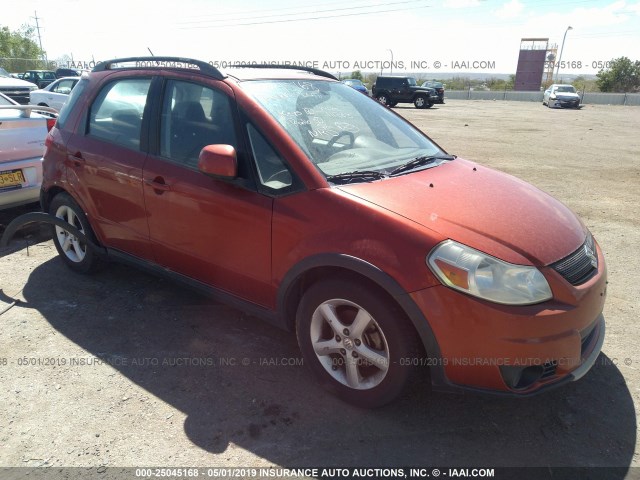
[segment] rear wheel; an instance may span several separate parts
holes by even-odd
[[[96,270],[100,265],[100,260],[94,251],[83,241],[61,227],[55,225],[54,230],[53,240],[58,253],[69,268],[80,273],[88,273]],[[73,226],[88,237],[95,242],[95,238],[85,214],[79,206],[69,194],[63,192],[55,196],[50,206],[49,213]]]
[[[306,363],[315,374],[323,386],[344,400],[357,406],[371,408],[386,404],[400,395],[410,381],[416,362],[409,361],[422,352],[417,335],[403,313],[396,306],[377,291],[373,291],[361,284],[344,279],[322,281],[311,286],[303,296],[298,308],[296,321],[298,342]]]

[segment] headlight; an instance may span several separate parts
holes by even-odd
[[[511,264],[451,240],[447,240],[435,247],[427,258],[427,262],[434,274],[447,286],[480,298],[501,304],[518,305],[526,305],[539,303],[552,298],[551,290],[545,278],[539,270],[534,267]]]
[[[556,99],[556,95],[555,94],[551,94],[553,95],[550,95],[550,99],[556,100],[554,99]]]
[[[31,86],[29,88],[30,91],[34,91],[38,89],[39,88],[35,85]]]

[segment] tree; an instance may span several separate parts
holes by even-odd
[[[632,61],[626,57],[621,57],[611,61],[608,69],[600,70],[597,74],[598,78],[596,82],[599,89],[603,92],[632,92],[640,89],[640,61]]]
[[[19,72],[27,70],[31,68],[36,68],[41,66],[39,59],[44,55],[44,51],[41,50],[34,39],[34,28],[24,24],[18,31],[10,31],[9,28],[4,26],[0,27],[0,66],[11,72]]]
[[[363,78],[362,74],[360,70],[357,70],[352,72],[351,77],[353,79],[363,80]]]

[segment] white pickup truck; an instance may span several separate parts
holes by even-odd
[[[56,111],[52,108],[21,105],[0,93],[0,210],[38,201],[42,176],[42,158],[44,151],[44,143],[48,132],[56,122]]]

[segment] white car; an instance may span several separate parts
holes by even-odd
[[[0,93],[0,210],[39,201],[42,178],[42,156],[44,152],[44,144],[48,132],[56,122],[56,113],[52,108],[21,105],[4,95]]]
[[[560,84],[552,84],[544,93],[542,103],[550,108],[556,107],[571,108],[580,108],[580,97],[572,85]]]
[[[59,111],[66,102],[71,91],[80,79],[80,77],[63,77],[46,86],[42,89],[30,92],[30,99],[29,103],[32,105],[51,107]]]

